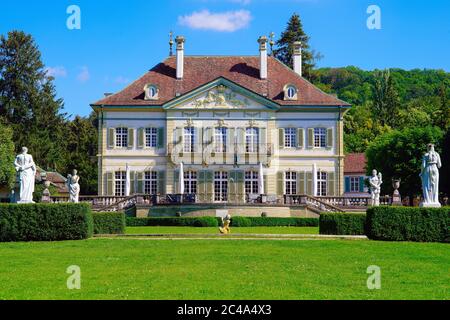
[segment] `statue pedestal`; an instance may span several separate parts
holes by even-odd
[[[392,205],[395,206],[402,206],[402,203],[400,194],[398,190],[394,190],[392,201]]]
[[[419,205],[419,207],[423,207],[436,208],[440,208],[441,206],[441,204],[439,203],[427,203],[421,202]]]

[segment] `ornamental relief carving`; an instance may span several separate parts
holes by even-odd
[[[237,94],[230,89],[223,85],[220,85],[215,88],[208,91],[204,97],[195,99],[191,103],[192,107],[199,109],[211,108],[215,107],[228,108],[239,108],[244,107],[249,105],[249,102],[247,98],[240,99]]]

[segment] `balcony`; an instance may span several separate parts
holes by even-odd
[[[168,144],[167,155],[170,161],[175,164],[178,164],[182,162],[186,164],[200,164],[204,165],[217,164],[228,164],[232,165],[251,164],[259,164],[260,161],[264,164],[269,163],[273,156],[273,144],[269,143],[255,145],[253,148],[245,144],[234,143],[223,146],[223,148],[219,148],[213,144],[194,145],[186,150],[185,146],[181,143],[175,144]]]

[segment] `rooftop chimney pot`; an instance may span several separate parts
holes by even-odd
[[[258,39],[260,55],[260,78],[263,79],[267,79],[267,37],[265,36],[260,36]]]
[[[302,76],[302,59],[301,46],[301,42],[299,41],[297,41],[293,43],[293,65],[294,73],[295,71],[298,75]]]
[[[176,44],[176,75],[177,79],[181,79],[183,78],[184,66],[184,46],[185,38],[182,36],[177,36],[175,40]]]

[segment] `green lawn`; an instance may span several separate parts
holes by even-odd
[[[168,226],[147,226],[143,227],[126,227],[126,234],[218,234],[220,233],[217,227],[190,227]],[[314,234],[318,234],[318,227],[232,227],[230,231],[234,234],[242,233],[243,234]]]
[[[0,243],[0,299],[450,299],[449,271],[450,267],[449,244],[330,240],[154,240],[121,239],[92,239],[80,241],[17,243]],[[66,286],[66,268],[71,265],[81,266],[81,290],[68,290]],[[366,284],[367,277],[366,270],[369,265],[378,265],[381,269],[381,290],[368,290]]]

